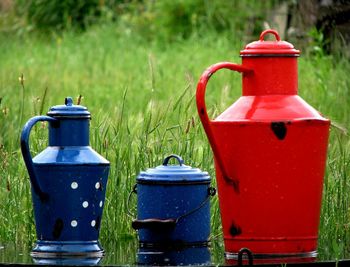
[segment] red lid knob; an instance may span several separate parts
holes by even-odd
[[[281,41],[281,39],[277,31],[269,29],[262,32],[260,36],[259,41],[255,41],[246,45],[244,51],[243,49],[240,53],[241,56],[265,56],[263,57],[270,56],[299,56],[300,51],[295,49],[291,43],[285,41]],[[276,41],[265,41],[264,39],[267,34],[274,34]]]
[[[281,40],[279,35],[277,31],[272,29],[268,29],[268,30],[263,31],[260,36],[259,40],[262,41],[264,41],[264,38],[266,34],[271,33],[274,35],[275,35],[277,41],[280,41]]]

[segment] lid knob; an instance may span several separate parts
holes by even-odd
[[[173,154],[169,156],[164,159],[163,164],[165,166],[167,166],[170,159],[172,158],[176,158],[180,166],[182,166],[184,163],[183,159],[179,156],[175,154]]]
[[[65,105],[68,106],[72,106],[73,105],[73,101],[72,97],[66,97],[65,100]]]
[[[85,119],[85,118],[89,119],[91,118],[90,113],[87,109],[86,107],[79,105],[74,105],[72,97],[66,97],[65,100],[64,105],[60,105],[52,106],[47,114],[48,116],[52,116],[58,118],[64,118]]]
[[[300,51],[295,49],[292,44],[285,41],[282,41],[277,31],[272,29],[269,29],[262,32],[258,41],[255,41],[248,44],[245,47],[240,53],[241,56],[246,57],[269,57],[273,56],[286,57],[299,57]],[[264,40],[265,36],[269,34],[273,34],[276,39],[272,41]]]
[[[182,185],[187,183],[194,184],[205,184],[210,183],[210,177],[208,173],[204,172],[197,168],[193,168],[184,164],[184,160],[179,156],[175,154],[172,154],[164,158],[163,164],[154,168],[150,168],[145,171],[141,171],[137,178],[137,183],[144,184],[153,184],[151,185],[159,184],[178,185]],[[173,165],[169,164],[169,161],[174,158],[177,162]]]
[[[281,41],[281,39],[277,31],[275,30],[270,29],[263,31],[261,34],[259,39],[260,41],[264,41],[264,39],[265,35],[266,35],[270,33],[274,35],[276,39],[276,41]]]

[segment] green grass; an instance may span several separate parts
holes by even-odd
[[[111,162],[111,169],[101,234],[102,244],[112,244],[117,240],[132,240],[137,237],[130,225],[130,218],[127,214],[127,196],[141,170],[159,165],[165,156],[172,153],[180,154],[187,164],[207,171],[215,178],[211,150],[198,118],[194,100],[196,83],[200,75],[209,65],[221,61],[240,62],[239,51],[244,44],[233,36],[209,34],[204,37],[193,37],[183,41],[165,43],[145,40],[112,25],[92,28],[81,34],[66,32],[60,36],[46,37],[35,35],[12,36],[4,34],[0,36],[0,243],[28,244],[36,240],[28,176],[22,160],[18,141],[21,128],[30,117],[46,112],[50,106],[63,103],[66,96],[83,96],[82,104],[88,107],[93,117],[91,124],[91,146]],[[331,133],[320,231],[319,252],[322,259],[342,258],[348,255],[350,186],[350,140],[343,132],[350,127],[350,81],[347,76],[350,70],[350,63],[345,59],[330,56],[299,58],[299,92],[304,99],[343,128],[333,127]],[[231,104],[240,94],[240,76],[223,70],[212,78],[207,94],[209,112],[214,117]],[[47,127],[43,124],[36,127],[31,136],[31,147],[34,155],[47,145]],[[217,199],[212,201],[212,235],[221,243],[220,219]],[[23,72],[25,80],[23,89],[18,79]],[[135,206],[135,198],[130,205]]]

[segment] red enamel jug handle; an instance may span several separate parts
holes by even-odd
[[[47,116],[36,116],[32,118],[24,125],[24,126],[22,130],[21,137],[20,141],[22,154],[25,164],[27,168],[32,187],[35,193],[43,200],[47,200],[48,196],[44,191],[39,179],[37,175],[33,164],[32,157],[30,152],[29,141],[30,133],[32,128],[36,123],[40,121],[56,122],[58,121],[54,118]]]
[[[196,98],[197,107],[198,113],[208,138],[217,163],[222,173],[225,180],[231,183],[235,183],[235,179],[229,177],[226,171],[220,154],[213,134],[211,128],[211,121],[208,116],[205,101],[205,97],[206,87],[209,80],[212,75],[217,71],[221,69],[227,69],[239,72],[244,74],[252,72],[252,70],[237,64],[232,63],[228,62],[222,62],[213,65],[207,68],[201,76],[199,81],[197,85]]]

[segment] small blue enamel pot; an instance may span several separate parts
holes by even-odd
[[[92,149],[89,144],[89,135],[90,113],[87,108],[79,105],[74,105],[71,98],[66,98],[65,104],[52,107],[46,116],[37,116],[30,119],[23,128],[21,136],[21,150],[30,177],[37,236],[36,245],[32,252],[32,256],[41,258],[61,256],[77,256],[99,257],[104,254],[98,240],[109,170],[109,162]],[[32,127],[39,121],[47,121],[49,125],[49,146],[32,159],[29,147],[29,138]]]
[[[163,165],[149,169],[140,173],[137,178],[137,183],[134,190],[137,195],[137,219],[132,221],[132,227],[138,231],[139,241],[142,247],[155,247],[159,245],[162,247],[181,246],[203,246],[209,242],[210,226],[210,198],[215,194],[215,190],[210,187],[210,177],[207,172],[185,165],[183,160],[180,156],[174,155],[170,155],[164,159]],[[169,160],[173,158],[177,161],[178,165],[170,165]]]

